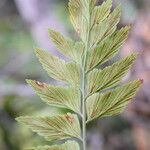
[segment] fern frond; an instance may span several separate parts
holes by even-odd
[[[59,51],[65,56],[72,59],[73,60],[77,63],[81,64],[84,50],[84,44],[81,42],[74,42],[72,39],[68,38],[65,37],[58,32],[55,31],[50,29],[49,32],[51,39],[56,46]]]
[[[91,96],[87,99],[87,112],[88,118],[87,122],[91,121],[94,119],[99,118],[116,115],[120,114],[124,109],[129,102],[130,101],[131,101],[133,97],[134,97],[136,93],[139,89],[142,83],[141,80],[137,80],[120,87],[119,87],[114,90],[113,91],[102,94],[100,94],[98,93]]]
[[[118,85],[122,79],[128,72],[131,68],[137,57],[137,54],[131,54],[133,55],[129,56],[126,58],[113,64],[114,65],[104,68],[103,70],[95,69],[89,73],[87,83],[87,89],[88,93],[87,96],[94,94],[96,92],[97,92],[108,89],[112,88]]]
[[[69,4],[70,19],[76,31],[84,42],[86,40],[85,36],[87,31],[87,18],[86,20],[87,16],[86,17],[87,13],[87,9],[88,5],[87,7],[88,3],[87,5],[88,2],[84,0],[70,0],[68,6]]]
[[[117,25],[120,19],[121,13],[121,9],[119,5],[104,21],[94,25],[92,29],[91,28],[90,41],[90,49],[92,49],[96,47],[96,46],[102,42],[103,42],[109,37],[113,34],[117,27]]]
[[[18,121],[25,124],[26,125],[32,130],[45,138],[46,140],[51,141],[62,140],[66,139],[75,138],[81,139],[81,133],[79,121],[77,116],[73,114],[65,114],[67,115],[62,115],[51,117],[28,117],[30,116],[21,117],[17,118],[17,122]]]
[[[116,115],[121,113],[125,107],[135,95],[142,83],[140,79],[121,86],[120,85],[122,78],[128,73],[136,59],[137,54],[133,54],[124,59],[117,62],[103,69],[96,69],[112,58],[117,54],[127,38],[130,27],[124,27],[117,31],[117,24],[119,23],[121,14],[121,7],[119,6],[112,11],[111,12],[112,0],[107,0],[100,6],[96,6],[98,0],[69,0],[69,6],[70,18],[74,28],[79,35],[80,41],[75,41],[54,30],[50,29],[49,32],[51,39],[60,53],[69,58],[69,62],[65,62],[64,60],[52,55],[48,52],[37,48],[35,52],[44,69],[46,70],[50,77],[61,82],[65,83],[65,87],[54,86],[32,80],[26,80],[33,88],[43,101],[50,105],[69,109],[75,112],[77,114],[68,114],[51,117],[20,117],[16,120],[25,124],[31,129],[49,141],[60,141],[74,138],[79,139],[82,143],[82,149],[86,150],[86,123],[99,118]],[[31,149],[33,150],[80,150],[79,146],[76,142],[70,141],[61,145],[47,146],[42,146]],[[81,130],[80,127],[80,119],[81,121]]]
[[[47,72],[50,76],[51,77],[59,81],[63,81],[62,82],[70,84],[74,86],[79,86],[80,84],[80,69],[78,65],[76,63],[72,62],[67,63],[63,60],[57,57],[52,55],[48,52],[44,51],[40,49],[36,49],[36,51],[35,51],[37,56],[43,67]]]
[[[94,25],[99,24],[105,20],[109,15],[111,11],[112,4],[112,0],[107,0],[106,2],[102,2],[104,3],[100,6],[95,6],[93,10],[92,9],[91,20],[91,29]]]
[[[33,87],[36,92],[40,97],[43,101],[50,105],[56,106],[57,107],[61,107],[69,109],[79,114],[81,114],[80,107],[81,109],[81,95],[79,89],[73,88],[72,87],[68,88],[53,86],[49,85],[45,83],[41,83],[37,81],[29,80],[27,80],[27,83]]]
[[[97,46],[94,50],[89,51],[88,57],[87,60],[87,72],[91,71],[91,70],[99,65],[101,65],[108,61],[109,60],[116,55],[119,51],[121,47],[124,43],[128,36],[128,35],[130,28],[130,26],[129,28],[128,26],[123,28],[118,31],[117,31],[109,38],[104,42],[103,42]]]

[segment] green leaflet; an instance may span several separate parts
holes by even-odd
[[[98,24],[95,24],[91,30],[90,39],[90,49],[92,49],[96,47],[96,46],[102,42],[104,42],[107,38],[111,36],[116,29],[117,25],[119,22],[121,14],[121,10],[120,6],[116,8],[104,21]]]
[[[46,140],[50,141],[61,140],[73,138],[77,138],[79,139],[81,138],[80,135],[81,134],[79,121],[76,115],[71,114],[67,114],[65,115],[61,115],[53,117],[21,117],[17,118],[17,122],[18,121],[25,124],[31,129],[35,132],[36,132],[40,135],[44,137]]]
[[[103,4],[99,6],[94,6],[96,7],[92,10],[91,19],[91,27],[92,29],[94,25],[99,24],[106,19],[109,15],[111,11],[112,4],[112,0],[108,0],[105,2],[103,2]]]
[[[66,64],[64,60],[60,59],[57,57],[52,55],[48,52],[44,51],[40,49],[36,49],[36,51],[35,51],[37,56],[43,67],[48,73],[50,76],[51,77],[59,81],[60,81],[71,84],[74,86],[79,86],[80,84],[80,70],[79,66],[75,63],[73,62],[67,63]]]
[[[101,70],[95,69],[89,73],[87,81],[88,82],[87,85],[88,96],[96,92],[108,89],[108,88],[112,88],[118,85],[123,77],[127,74],[129,70],[132,66],[135,60],[136,60],[137,54],[133,54],[124,59],[115,63],[111,66],[104,68],[106,69]]]
[[[116,115],[120,114],[125,108],[125,107],[129,102],[135,95],[136,93],[139,89],[142,83],[141,80],[137,80],[120,87],[119,87],[112,91],[107,93],[101,94],[97,93],[91,96],[87,99],[87,106],[88,122],[94,119],[104,117]]]
[[[110,10],[112,5],[112,1],[110,0],[105,1],[102,6],[98,6],[94,7],[95,3],[96,5],[97,0],[70,0],[69,3],[69,8],[71,21],[75,29],[81,38],[83,42],[86,42],[87,38],[86,33],[87,35],[88,25],[89,23],[90,25],[91,31],[90,41],[90,45],[91,47],[94,46],[103,40],[104,40],[114,32],[119,21],[121,12],[120,9],[120,7],[116,8],[112,14],[110,14]],[[89,19],[89,15],[91,15],[91,17],[89,21]]]
[[[68,88],[58,87],[50,85],[43,83],[39,83],[41,82],[31,80],[27,80],[27,83],[33,87],[36,92],[40,97],[43,101],[50,105],[54,105],[54,106],[66,108],[70,109],[79,114],[80,114],[81,102],[81,98],[79,89],[71,88],[73,87]]]
[[[113,57],[117,54],[121,47],[124,43],[128,36],[128,35],[130,28],[130,27],[126,26],[128,27],[125,27],[116,32],[109,38],[104,42],[98,46],[93,50],[90,51],[88,55],[87,67],[87,71],[89,71],[98,66],[98,65],[102,65],[103,64]]]
[[[88,1],[84,0],[70,0],[68,6],[69,4],[70,19],[76,31],[79,35],[83,41],[86,41],[86,37],[85,37],[87,30],[87,19],[86,15],[88,14],[87,9]]]
[[[67,141],[69,142],[65,142],[65,143],[61,145],[47,146],[41,146],[28,149],[29,150],[80,150],[78,143],[74,141]]]
[[[84,52],[84,46],[82,42],[75,42],[69,38],[67,38],[60,34],[60,33],[53,30],[49,30],[50,36],[53,42],[56,46],[57,48],[63,55],[68,57],[69,58],[70,58],[76,62],[80,64],[81,64],[82,60],[83,50]]]

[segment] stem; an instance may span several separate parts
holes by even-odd
[[[89,48],[90,31],[90,11],[87,18],[88,26],[88,30],[86,31],[88,31],[86,36],[85,49],[83,60],[82,69],[82,127],[83,143],[83,150],[86,150],[86,69],[87,55]],[[89,7],[88,9],[90,10]]]
[[[83,98],[83,102],[82,102],[82,132],[83,132],[83,150],[86,150],[86,106],[85,106],[85,101],[84,101],[85,100],[85,92],[83,92],[84,89],[82,89],[82,98]],[[85,82],[83,82],[83,88],[85,84]],[[84,75],[83,75],[84,78]],[[84,81],[85,81],[85,80]]]
[[[86,58],[86,54],[87,56],[86,52],[87,54],[86,49],[85,47],[85,52],[83,65],[82,70],[82,79],[83,77],[82,81],[83,79],[82,86],[82,130],[83,134],[82,132],[83,136],[83,150],[86,150],[86,108],[85,99],[86,93],[85,89],[86,85],[86,78],[85,71],[86,67],[85,69],[86,65],[86,60],[85,62]]]

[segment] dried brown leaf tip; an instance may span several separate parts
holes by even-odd
[[[37,86],[43,89],[44,87],[44,83],[38,82],[40,81],[35,81],[36,85],[39,85]]]
[[[144,79],[140,79],[141,84],[145,83],[144,82]]]

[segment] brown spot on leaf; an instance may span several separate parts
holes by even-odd
[[[92,119],[93,118],[96,116],[97,112],[98,111],[93,111],[91,115]]]
[[[77,32],[80,36],[80,29],[77,29]]]
[[[67,120],[68,121],[72,124],[74,121],[74,117],[72,116],[66,115],[65,117]]]
[[[44,83],[42,83],[38,81],[34,82],[41,88],[44,88]]]

